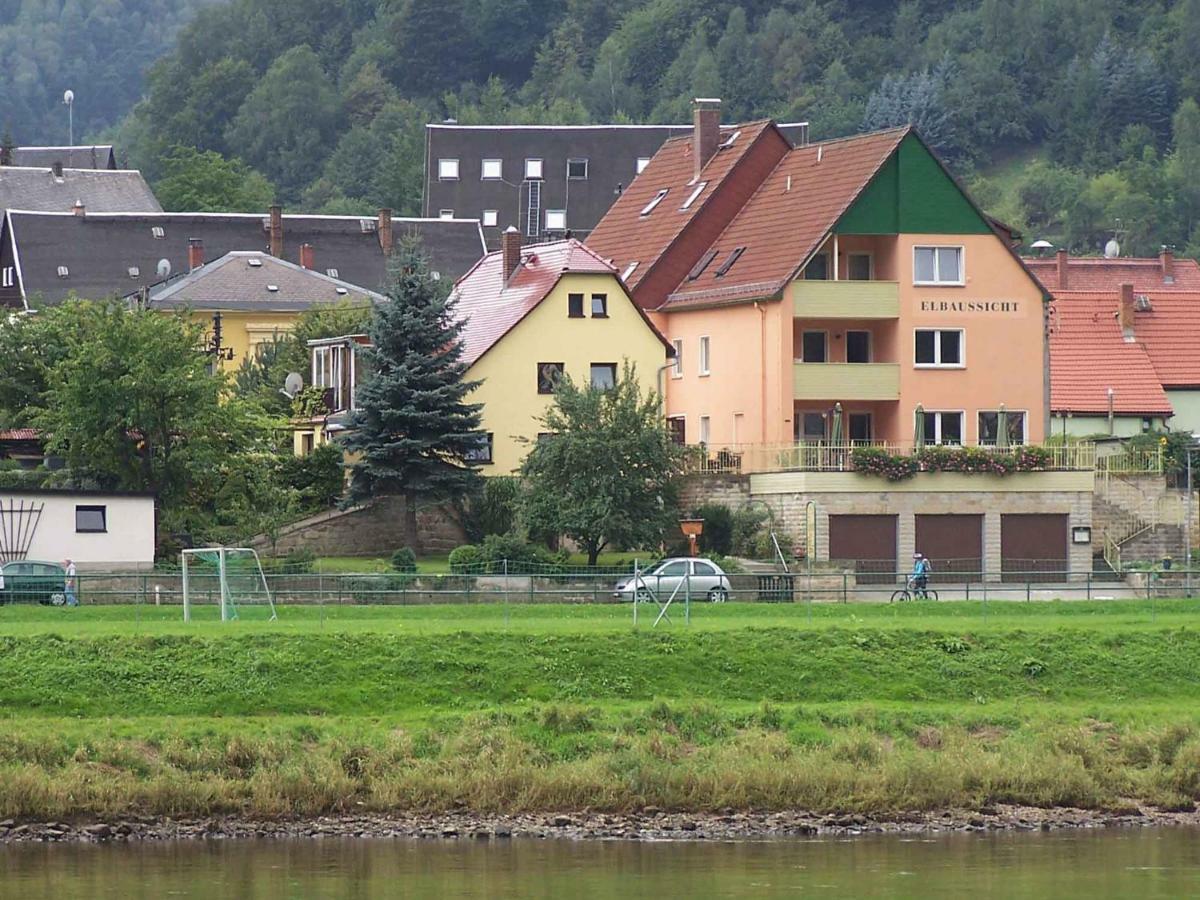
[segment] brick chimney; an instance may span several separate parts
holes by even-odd
[[[377,230],[379,243],[385,257],[391,256],[393,246],[392,211],[390,208],[380,208],[378,212],[378,225]]]
[[[693,102],[693,145],[694,179],[699,180],[703,167],[714,155],[720,142],[720,99],[707,98],[695,98]]]
[[[1160,262],[1163,280],[1164,284],[1172,284],[1175,282],[1174,269],[1174,258],[1173,249],[1164,245],[1160,252]]]
[[[188,262],[189,272],[194,271],[204,265],[204,247],[202,238],[188,238]]]
[[[1132,283],[1121,283],[1120,288],[1120,304],[1118,314],[1118,320],[1125,339],[1129,341],[1133,341],[1135,314],[1135,302],[1134,287]]]
[[[1061,248],[1056,251],[1057,275],[1058,289],[1065,290],[1069,289],[1069,254],[1068,249]]]
[[[302,268],[310,270],[315,269],[315,254],[313,245],[309,243],[302,243],[299,249],[299,264]]]
[[[269,229],[270,241],[269,246],[271,255],[279,258],[283,258],[283,230],[282,207],[278,205],[272,205],[269,209]]]
[[[521,256],[521,235],[516,227],[510,225],[503,233],[501,239],[503,274],[505,282],[511,277],[520,264]]]

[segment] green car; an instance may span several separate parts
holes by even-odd
[[[0,604],[15,602],[36,602],[46,605],[61,605],[65,604],[66,574],[64,567],[56,563],[23,560],[0,563]]]

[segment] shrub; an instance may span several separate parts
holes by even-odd
[[[693,518],[702,518],[704,521],[702,534],[699,539],[699,546],[703,552],[727,555],[731,552],[733,541],[733,514],[729,508],[721,504],[711,503],[696,508],[693,513]]]
[[[417,565],[416,556],[413,550],[408,546],[395,550],[390,559],[391,568],[396,572],[415,573],[417,570]]]
[[[756,539],[768,517],[768,513],[764,510],[752,507],[744,507],[733,513],[731,548],[733,555],[745,557],[752,557],[756,555]]]
[[[451,572],[460,574],[475,571],[483,560],[483,554],[479,546],[471,544],[456,547],[449,555],[448,560]]]
[[[282,562],[285,571],[291,573],[311,573],[315,567],[316,557],[314,552],[305,548],[297,548],[290,551],[283,557]]]
[[[480,543],[490,535],[502,535],[511,532],[515,526],[520,484],[519,478],[508,476],[486,478],[482,487],[478,492],[466,498],[459,506],[459,520],[468,539],[474,543]]]

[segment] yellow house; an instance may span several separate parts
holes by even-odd
[[[635,365],[643,387],[655,389],[671,347],[631,299],[616,269],[575,239],[520,247],[520,235],[512,228],[502,238],[502,250],[484,256],[453,288],[458,314],[464,323],[462,340],[468,380],[482,382],[468,399],[483,405],[482,427],[487,439],[476,458],[486,476],[516,473],[543,426],[538,422],[552,402],[555,384],[565,374],[578,384],[611,385],[620,377],[625,361]],[[296,452],[302,454],[328,440],[347,420],[354,403],[354,382],[361,369],[358,351],[361,335],[310,342],[313,361],[313,384],[332,393],[328,416],[296,431]]]
[[[367,303],[381,295],[306,267],[258,251],[234,251],[208,263],[197,264],[189,274],[162,286],[150,294],[148,302],[151,309],[170,310],[184,309],[204,328],[203,345],[224,368],[235,369],[261,346],[289,332],[302,312],[320,304]]]

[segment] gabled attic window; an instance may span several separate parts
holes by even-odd
[[[745,247],[739,247],[734,249],[715,272],[714,277],[722,277],[727,273],[738,260],[745,250]]]
[[[688,275],[688,280],[693,281],[699,278],[718,253],[718,249],[710,249],[705,253],[695,265]]]
[[[689,195],[680,208],[680,211],[685,211],[689,209],[702,193],[707,186],[707,182],[700,182],[695,187],[690,195]]]
[[[641,211],[639,215],[644,217],[650,214],[657,205],[659,205],[669,192],[669,189],[660,189],[656,195]]]

